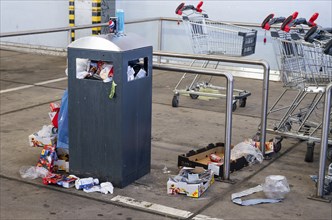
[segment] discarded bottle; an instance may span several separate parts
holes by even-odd
[[[117,32],[121,34],[125,33],[124,32],[124,11],[122,9],[118,9],[116,10],[117,24]]]
[[[85,178],[79,179],[75,181],[75,188],[79,190],[80,189],[88,189],[94,186],[95,185],[99,184],[99,180],[97,179],[98,178],[94,179],[91,177],[87,178]]]

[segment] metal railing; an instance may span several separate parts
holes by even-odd
[[[231,63],[251,65],[257,65],[263,67],[264,75],[262,93],[261,125],[261,135],[260,144],[262,153],[265,155],[265,147],[266,133],[267,117],[268,95],[270,69],[269,65],[266,61],[262,60],[254,60],[236,57],[221,56],[217,56],[209,55],[204,56],[188,54],[169,53],[165,52],[155,51],[153,53],[154,56],[180,58],[222,62],[227,63]],[[214,70],[205,70],[182,68],[168,64],[155,63],[157,64],[153,64],[153,68],[157,69],[173,71],[181,72],[185,72],[193,74],[197,74],[215,76],[222,76],[226,77],[227,81],[226,94],[226,103],[225,126],[225,130],[224,139],[225,143],[224,164],[224,179],[229,179],[230,171],[230,155],[231,145],[232,123],[232,112],[233,90],[233,75],[229,73],[224,73]]]
[[[0,38],[11,37],[28,35],[43,34],[47,33],[64,32],[68,32],[68,43],[71,43],[71,32],[76,30],[87,29],[97,27],[104,27],[110,25],[107,23],[102,23],[98,24],[78,25],[71,27],[70,26],[66,27],[52,28],[46,29],[32,30],[13,32],[0,33]],[[162,50],[162,36],[161,38],[163,27],[163,21],[174,22],[182,22],[181,20],[174,18],[158,17],[154,17],[156,18],[141,19],[130,21],[125,22],[125,24],[133,24],[149,22],[159,22],[158,29],[158,50]],[[253,23],[233,22],[229,22],[229,23],[241,26],[254,27],[260,27],[260,25],[258,24]]]

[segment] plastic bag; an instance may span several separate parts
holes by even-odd
[[[68,149],[69,147],[69,143],[68,124],[68,90],[66,90],[62,98],[61,104],[58,121],[58,133],[57,148],[63,148]]]
[[[254,146],[250,140],[247,140],[238,144],[232,148],[231,153],[231,159],[234,160],[241,158],[241,157],[245,157],[249,164],[253,164],[257,162],[262,163],[263,159],[264,159],[262,154],[260,150]]]
[[[20,168],[19,172],[22,178],[36,179],[36,178],[40,177],[42,178],[47,176],[49,172],[48,170],[42,167],[30,166],[24,166]]]
[[[39,137],[45,138],[54,136],[53,130],[53,126],[51,125],[44,125],[41,130],[38,131],[37,134]]]
[[[284,199],[287,193],[291,191],[290,190],[286,177],[279,175],[270,175],[265,178],[265,182],[263,185],[263,190],[265,194],[266,197],[272,199]]]
[[[81,79],[83,79],[89,75],[88,68],[89,64],[89,60],[87,59],[77,58],[76,61],[76,78]]]

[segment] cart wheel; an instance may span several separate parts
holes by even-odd
[[[290,122],[286,122],[285,125],[286,132],[287,131],[291,131],[292,126],[291,126]]]
[[[313,162],[314,149],[315,143],[313,142],[307,142],[307,151],[305,157],[305,162]]]
[[[282,144],[281,145],[281,140],[276,142],[275,142],[273,146],[273,149],[275,153],[277,153],[281,150]]]
[[[200,96],[199,95],[193,94],[189,94],[192,99],[196,99]]]
[[[177,95],[174,95],[172,101],[172,107],[178,107],[179,105],[179,99]]]
[[[241,98],[243,99],[239,99],[239,106],[241,107],[245,107],[246,106],[246,102],[247,98]]]
[[[328,160],[332,161],[332,145],[328,145],[327,152],[326,156]]]
[[[233,112],[237,109],[237,105],[236,102],[233,102],[232,107],[232,112]]]

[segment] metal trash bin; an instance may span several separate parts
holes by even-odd
[[[110,181],[114,186],[122,188],[150,172],[151,160],[151,125],[152,103],[152,46],[144,41],[144,39],[134,34],[128,34],[120,37],[110,34],[80,38],[68,45],[68,102],[70,173],[82,177],[91,177],[98,178],[102,181]],[[81,58],[100,61],[112,62],[114,73],[113,80],[117,84],[114,98],[108,98],[112,88],[112,82],[106,83],[100,80],[82,79],[76,79],[76,58]],[[128,62],[140,59],[147,74],[144,78],[128,81],[127,74]]]

